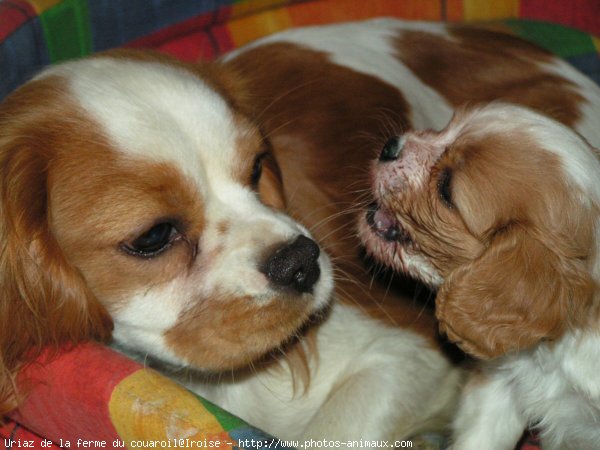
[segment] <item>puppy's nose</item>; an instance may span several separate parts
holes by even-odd
[[[405,139],[401,136],[393,136],[387,141],[382,150],[379,159],[382,162],[392,161],[397,160],[403,148]]]
[[[275,250],[268,258],[261,270],[273,284],[282,287],[288,287],[300,293],[311,292],[320,275],[320,269],[318,261],[320,250],[318,245],[312,240],[302,235],[300,235],[294,240],[283,245]]]

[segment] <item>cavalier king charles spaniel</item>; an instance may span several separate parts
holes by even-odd
[[[439,132],[416,130],[388,140],[372,170],[372,192],[376,201],[360,223],[361,235],[371,253],[398,271],[406,272],[438,289],[435,308],[441,331],[466,352],[485,361],[466,386],[454,426],[454,449],[513,449],[527,425],[539,429],[544,449],[600,449],[600,335],[599,296],[600,265],[598,236],[600,232],[600,155],[585,139],[565,125],[523,107],[501,103],[460,110],[445,129]]]
[[[334,295],[332,260],[306,227],[285,212],[286,189],[299,190],[311,177],[312,163],[296,164],[293,173],[281,172],[269,141],[238,99],[237,80],[228,67],[186,65],[160,55],[125,51],[106,54],[49,68],[14,93],[0,106],[0,256],[2,297],[0,315],[0,366],[3,412],[15,406],[14,373],[44,347],[93,338],[109,341],[121,351],[164,370],[189,388],[275,436],[286,439],[375,440],[403,440],[421,432],[444,429],[454,408],[462,373],[444,356],[434,338],[433,319],[405,298],[406,306],[396,305],[398,320],[381,305],[386,286],[369,288],[370,275],[362,268],[362,278],[345,275],[349,288]],[[322,193],[297,193],[317,213],[338,216]],[[329,229],[304,220],[327,242]],[[368,315],[369,308],[384,311],[385,320]],[[353,227],[347,215],[344,224]],[[388,298],[401,300],[399,293]]]

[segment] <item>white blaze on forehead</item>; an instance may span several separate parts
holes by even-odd
[[[200,78],[182,68],[161,63],[101,57],[56,66],[44,74],[64,76],[78,102],[104,129],[111,144],[124,153],[149,159],[173,163],[193,179],[198,177],[208,164],[218,164],[225,168],[233,164],[239,127],[235,127],[233,115],[224,99]]]

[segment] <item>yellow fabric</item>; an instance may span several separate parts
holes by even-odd
[[[117,432],[128,448],[150,447],[165,448],[167,443],[172,447],[212,448],[232,449],[234,443],[215,418],[194,395],[175,383],[149,369],[141,369],[121,381],[113,391],[109,404],[110,417]],[[188,445],[174,445],[184,443]]]
[[[58,4],[63,2],[63,0],[29,0],[29,3],[33,6],[35,10],[38,15],[42,13],[48,9]]]
[[[463,6],[464,16],[464,20],[470,21],[481,20],[487,20],[510,17],[519,17],[520,0],[494,0],[490,1],[472,0],[464,0]]]
[[[293,27],[288,12],[284,9],[276,9],[271,11],[267,11],[259,14],[251,15],[230,21],[228,26],[233,40],[236,47],[238,47],[268,34],[272,34],[279,31]]]
[[[231,5],[232,11],[232,16],[237,17],[254,13],[261,10],[270,9],[275,8],[279,6],[284,6],[288,4],[288,0],[244,0]]]

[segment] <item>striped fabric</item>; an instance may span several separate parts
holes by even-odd
[[[600,83],[600,41],[585,32],[600,36],[600,2],[596,0],[461,0],[206,0],[199,1],[177,0],[0,0],[0,100],[45,65],[120,46],[156,48],[186,60],[210,59],[259,37],[292,27],[355,20],[385,15],[409,19],[463,21],[518,19],[505,22],[510,29],[567,59]],[[555,25],[524,19],[541,19],[579,28],[580,32]]]
[[[26,442],[34,441],[34,448],[85,448],[81,441],[105,442],[104,448],[132,448],[153,444],[157,448],[182,448],[191,447],[218,448],[224,450],[249,447],[252,441],[263,443],[277,450],[287,449],[280,442],[161,375],[105,347],[90,343],[63,352],[48,361],[44,356],[35,364],[30,365],[19,374],[19,383],[29,393],[18,411],[11,414],[10,421],[0,428],[0,446],[3,441],[5,448],[23,448]],[[14,440],[13,446],[7,443]]]

